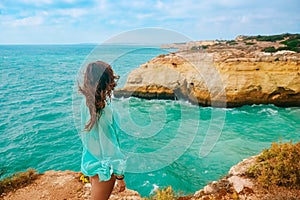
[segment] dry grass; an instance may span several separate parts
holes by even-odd
[[[300,198],[300,190],[298,189],[292,189],[284,187],[274,186],[270,187],[269,186],[268,190],[263,190],[265,191],[257,196],[259,196],[261,200],[299,200]]]
[[[157,189],[153,195],[148,198],[144,199],[147,200],[176,200],[177,198],[177,197],[174,191],[171,186],[169,186],[163,189]]]
[[[147,198],[144,198],[144,200],[190,200],[192,197],[192,195],[184,196],[180,195],[183,193],[179,192],[175,192],[171,186],[169,186],[162,189],[157,189],[154,194]]]
[[[282,186],[293,189],[300,189],[300,142],[294,144],[291,142],[287,143],[273,143],[270,149],[264,150],[261,155],[257,158],[256,162],[249,170],[249,176],[256,178],[261,185],[266,188],[273,186]]]
[[[37,171],[33,169],[29,169],[25,172],[19,172],[7,177],[0,181],[0,196],[4,193],[6,193],[10,191],[12,191],[25,186],[33,182],[38,176]]]

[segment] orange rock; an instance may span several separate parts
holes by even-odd
[[[135,69],[129,74],[126,85],[121,89],[115,91],[115,97],[125,97],[132,96],[150,99],[184,99],[203,106],[232,107],[253,104],[274,104],[280,106],[300,106],[300,53],[283,52],[272,55],[259,52],[245,52],[241,50],[231,51],[226,53],[222,52],[207,53],[195,52],[185,52],[171,53],[167,55],[161,55],[155,58]]]

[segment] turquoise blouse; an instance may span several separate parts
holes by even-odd
[[[118,137],[118,133],[120,129],[118,125],[117,115],[113,111],[110,104],[107,104],[102,111],[99,119],[90,131],[84,131],[85,124],[90,120],[89,110],[85,102],[85,97],[81,105],[81,136],[83,147],[81,167],[81,172],[87,176],[93,176],[97,174],[99,177],[100,181],[106,181],[110,179],[113,172],[116,175],[123,175],[125,171],[126,163],[126,156],[121,152]]]

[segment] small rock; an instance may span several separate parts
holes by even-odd
[[[239,193],[245,188],[243,187],[247,187],[252,189],[254,185],[249,179],[247,179],[237,176],[233,176],[227,179],[229,180],[229,181],[233,186],[236,192]]]
[[[212,194],[217,192],[218,190],[218,188],[216,184],[216,181],[215,181],[210,184],[204,187],[204,189],[203,189],[206,194]]]
[[[244,175],[248,170],[250,166],[254,164],[257,156],[253,156],[251,157],[243,160],[243,161],[232,167],[231,168],[229,172],[229,175],[237,176],[240,175]]]
[[[205,193],[203,189],[202,190],[196,191],[194,195],[193,196],[193,197],[198,198],[204,195]]]

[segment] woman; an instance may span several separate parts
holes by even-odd
[[[84,96],[81,106],[81,135],[83,147],[81,170],[86,176],[90,176],[91,186],[92,184],[91,193],[92,199],[97,200],[107,200],[111,194],[116,180],[118,189],[120,192],[125,190],[126,185],[124,179],[124,173],[126,160],[124,154],[121,153],[117,135],[119,130],[116,116],[113,112],[110,104],[112,92],[117,84],[116,83],[117,76],[114,73],[110,65],[101,61],[89,63],[84,74],[84,81],[82,86],[78,85],[80,94],[81,92]]]

